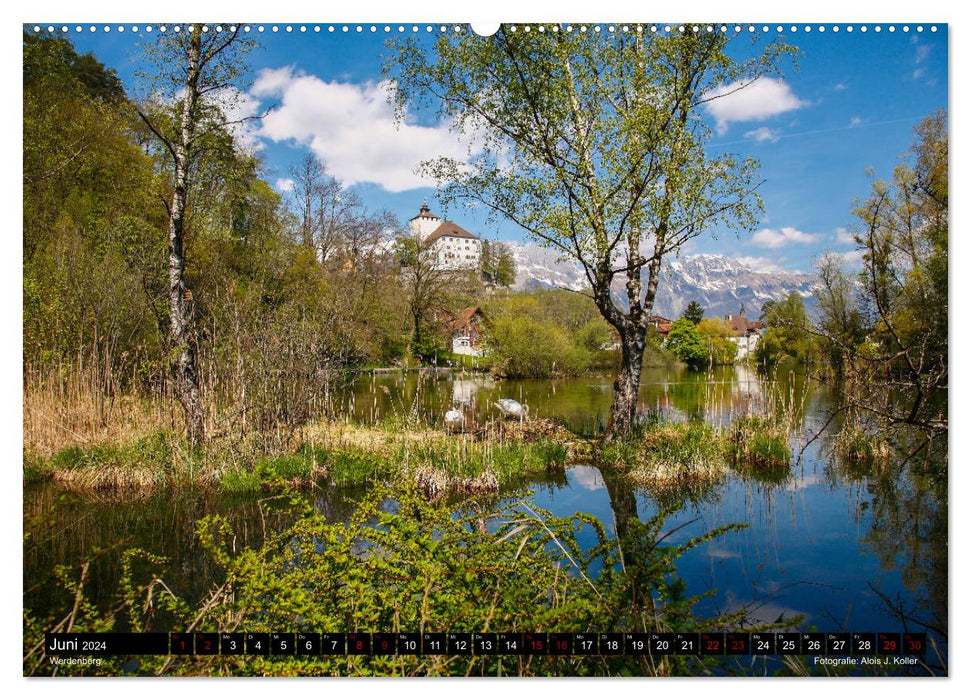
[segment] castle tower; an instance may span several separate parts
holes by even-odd
[[[420,211],[417,215],[410,220],[408,225],[410,234],[420,242],[424,242],[439,226],[443,222],[440,218],[430,212],[427,202],[423,201]]]

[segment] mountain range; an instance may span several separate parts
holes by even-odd
[[[794,290],[802,296],[810,312],[814,306],[813,289],[819,282],[815,275],[779,270],[759,270],[750,261],[717,254],[697,254],[673,258],[663,264],[659,285],[652,313],[671,319],[677,319],[691,300],[697,301],[705,310],[705,316],[722,316],[743,311],[750,318],[758,318],[762,304],[770,300],[778,300]],[[504,242],[517,262],[517,277],[515,288],[542,287],[551,288],[556,287],[580,290],[589,287],[582,269],[572,261],[534,243]],[[618,303],[624,304],[623,278],[615,281],[613,291]]]

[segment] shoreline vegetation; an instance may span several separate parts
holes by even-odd
[[[636,487],[715,482],[732,468],[771,469],[787,468],[793,455],[788,442],[794,417],[789,411],[734,416],[723,426],[696,420],[678,421],[651,414],[627,437],[616,439],[584,435],[548,418],[488,422],[460,432],[447,431],[412,418],[396,416],[371,425],[336,419],[307,422],[284,437],[256,432],[222,436],[195,448],[164,419],[172,414],[153,400],[119,399],[113,409],[114,425],[76,425],[54,431],[54,417],[44,415],[25,398],[24,483],[50,480],[66,490],[138,495],[162,488],[208,488],[237,493],[398,482],[414,485],[432,498],[451,493],[491,493],[527,474],[562,472],[567,465],[585,464],[616,472]],[[858,434],[851,447],[861,460],[872,454]]]

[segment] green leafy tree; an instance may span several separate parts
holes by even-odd
[[[506,376],[525,377],[574,376],[592,367],[610,364],[609,353],[606,349],[614,339],[612,329],[600,316],[592,301],[587,297],[563,290],[534,290],[492,299],[486,308],[490,321],[486,336],[494,371]]]
[[[776,43],[752,60],[738,63],[727,50],[730,39],[720,32],[618,33],[606,37],[590,32],[515,32],[504,26],[493,36],[485,39],[468,33],[447,33],[437,38],[434,53],[418,40],[399,42],[388,63],[399,107],[430,102],[462,130],[475,131],[483,147],[468,165],[446,157],[424,163],[424,169],[440,183],[444,200],[461,198],[480,203],[522,227],[536,240],[580,264],[599,312],[619,336],[622,357],[614,391],[609,430],[614,435],[626,434],[634,424],[647,332],[663,259],[719,221],[729,228],[755,226],[760,203],[755,194],[757,163],[707,149],[710,133],[701,106],[717,98],[714,89],[738,81],[742,86],[775,70],[776,60],[789,49]],[[623,304],[614,299],[615,281],[623,290]]]
[[[730,339],[734,331],[728,322],[720,318],[708,318],[702,320],[697,324],[697,328],[707,349],[708,365],[725,365],[734,363],[738,353],[738,346]]]
[[[493,242],[482,240],[482,273],[485,280],[500,287],[510,287],[516,282],[516,264],[514,258],[506,245],[500,242]]]
[[[867,338],[872,329],[863,311],[859,289],[840,256],[833,254],[824,255],[817,263],[816,268],[820,284],[815,293],[819,308],[819,319],[815,325],[823,360],[840,375],[852,373],[852,364],[859,354],[866,353]]]
[[[705,309],[696,301],[691,301],[684,310],[681,316],[691,321],[696,325],[700,324],[704,316]]]
[[[781,362],[791,361],[800,364],[808,364],[812,355],[813,344],[804,304],[801,295],[795,289],[779,301],[767,301],[762,308],[761,319],[767,330],[760,339],[755,351],[757,361],[764,365],[774,365]]]
[[[862,256],[862,270],[856,281],[860,302],[854,307],[849,298],[847,277],[825,260],[821,269],[824,285],[820,296],[824,313],[819,330],[834,362],[838,362],[856,381],[845,397],[847,408],[870,415],[888,430],[905,428],[923,435],[922,446],[947,435],[948,343],[948,260],[949,212],[948,163],[949,144],[947,112],[941,110],[922,120],[915,129],[916,139],[907,161],[896,166],[891,181],[874,180],[870,196],[853,210],[858,222],[854,236]]]
[[[673,323],[666,340],[666,347],[676,354],[678,358],[692,369],[701,369],[707,365],[709,358],[708,348],[696,325],[685,317],[677,320]]]
[[[162,218],[155,204],[153,163],[132,139],[131,120],[134,112],[116,76],[92,55],[78,55],[67,39],[42,33],[23,36],[23,325],[25,373],[35,377],[70,357],[76,373],[86,375],[83,383],[101,394],[94,420],[104,422],[108,395],[129,389],[133,381],[144,379],[161,349],[153,296],[164,282],[156,262],[163,253]]]

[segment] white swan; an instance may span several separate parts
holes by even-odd
[[[445,414],[444,421],[447,428],[455,430],[464,427],[465,419],[461,411],[454,409],[450,409]]]
[[[513,399],[503,398],[494,404],[505,417],[511,417],[518,418],[522,422],[527,418],[529,409],[528,405],[521,404]]]

